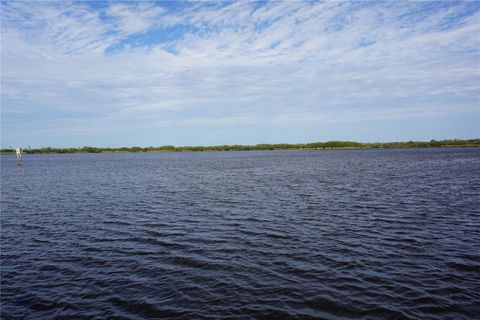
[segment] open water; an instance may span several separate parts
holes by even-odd
[[[308,151],[88,154],[56,155],[26,155],[21,166],[16,165],[14,156],[1,156],[1,319],[105,319],[109,318],[142,319],[146,318],[217,319],[478,319],[480,312],[480,149],[450,149],[403,149],[339,151]]]

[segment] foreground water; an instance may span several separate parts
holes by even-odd
[[[280,318],[371,319],[474,319],[480,311],[480,149],[411,149],[403,150],[313,151],[35,155],[27,155],[22,166],[16,166],[14,156],[1,156],[1,319],[32,318],[173,318],[276,319]]]

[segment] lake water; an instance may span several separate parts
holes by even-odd
[[[38,155],[25,155],[23,165],[17,167],[14,156],[1,155],[1,319],[104,318],[114,317],[129,319],[156,318],[278,319],[287,318],[356,319],[475,319],[480,313],[480,149],[408,149],[333,151],[303,151]]]

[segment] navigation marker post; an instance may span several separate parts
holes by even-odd
[[[20,148],[16,148],[16,161],[17,165],[22,165],[22,155],[23,157],[22,149]]]

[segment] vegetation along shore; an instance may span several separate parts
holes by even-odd
[[[285,143],[279,144],[234,145],[202,146],[175,146],[167,145],[155,147],[154,146],[144,147],[132,146],[134,147],[121,147],[115,148],[86,146],[77,148],[54,148],[50,147],[32,148],[26,148],[22,151],[27,154],[77,153],[90,153],[113,152],[171,152],[194,151],[241,151],[264,150],[321,150],[344,149],[359,149],[382,148],[420,148],[443,147],[480,147],[480,139],[473,139],[465,140],[453,139],[451,140],[432,140],[427,142],[423,141],[391,142],[364,143],[348,141],[339,141],[317,142],[301,144],[289,144]],[[0,150],[1,154],[14,154],[16,149],[10,148]]]

